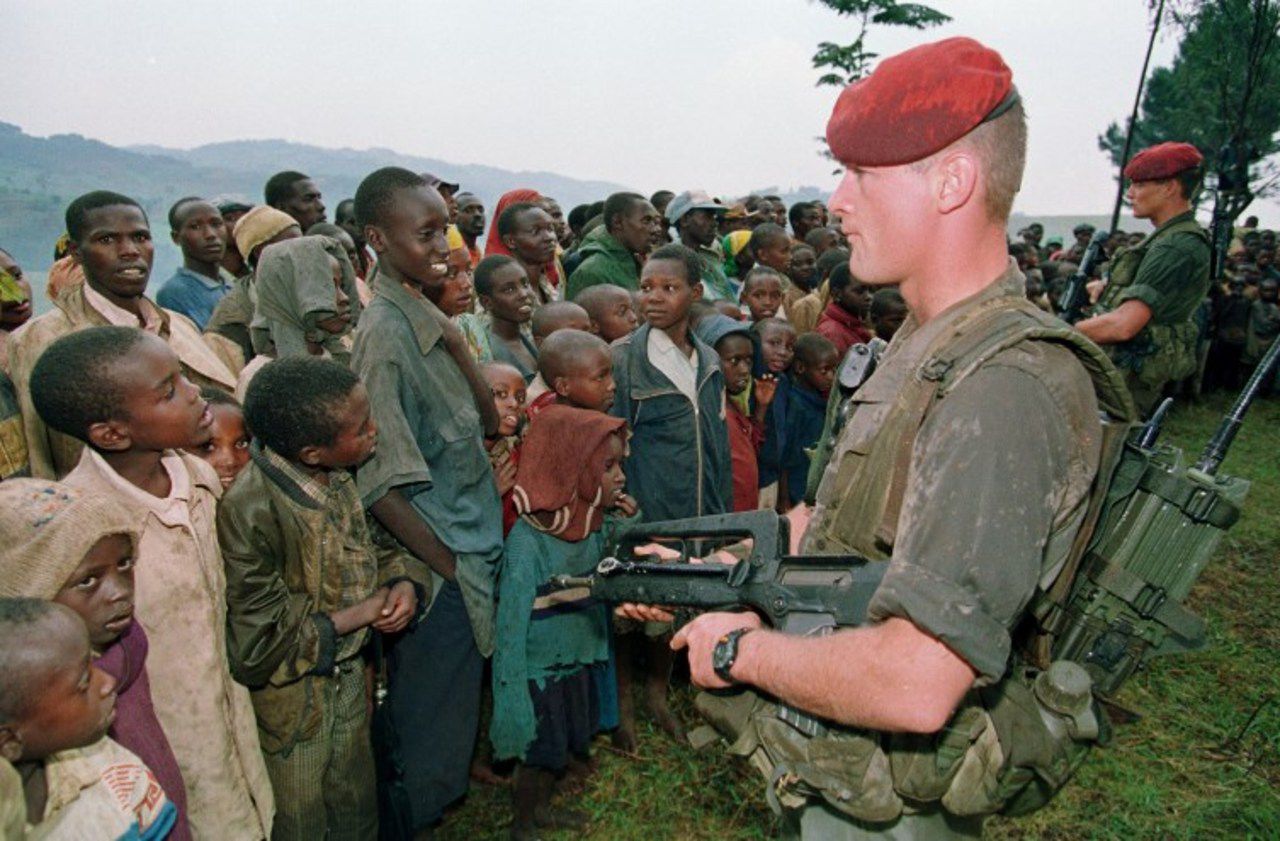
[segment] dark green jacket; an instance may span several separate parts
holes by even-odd
[[[314,734],[321,725],[323,692],[316,682],[330,679],[338,662],[357,648],[367,631],[355,632],[360,639],[337,638],[328,614],[348,606],[347,566],[361,564],[372,586],[360,598],[370,595],[378,587],[406,577],[409,566],[402,554],[379,552],[373,545],[353,479],[339,470],[331,475],[329,506],[318,505],[301,487],[268,461],[254,445],[253,458],[220,501],[217,513],[218,535],[226,569],[227,625],[227,654],[233,678],[250,688],[263,748],[271,753],[288,750],[293,744]]]
[[[584,239],[578,251],[584,258],[568,279],[567,298],[571,301],[582,290],[594,285],[611,284],[634,292],[639,290],[639,269],[633,255],[602,226],[590,232]]]

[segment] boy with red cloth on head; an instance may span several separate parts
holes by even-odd
[[[554,575],[586,575],[594,569],[626,519],[637,516],[636,502],[624,493],[625,421],[602,413],[556,404],[544,408],[537,422],[531,425],[523,445],[514,494],[521,518],[508,537],[499,572],[497,634],[505,642],[495,650],[493,665],[494,710],[490,732],[496,758],[514,757],[520,760],[513,785],[513,839],[537,838],[537,827],[582,828],[587,819],[579,812],[550,809],[553,782],[575,761],[589,771],[589,745],[599,717],[588,668],[608,660],[609,617],[604,607],[583,591],[552,592],[547,584]]]

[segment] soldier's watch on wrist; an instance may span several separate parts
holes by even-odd
[[[730,673],[737,659],[740,639],[753,629],[749,628],[738,628],[727,633],[718,640],[712,652],[712,665],[717,676],[727,683],[733,684],[739,682]]]

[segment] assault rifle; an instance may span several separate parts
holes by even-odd
[[[1072,275],[1057,302],[1061,318],[1071,325],[1080,321],[1089,305],[1087,286],[1091,275],[1102,254],[1102,247],[1109,237],[1111,232],[1100,228],[1093,235],[1086,249],[1076,272]]]
[[[697,611],[747,608],[757,612],[768,625],[785,632],[804,635],[828,633],[837,626],[862,625],[871,598],[883,576],[887,564],[870,562],[854,555],[790,556],[789,521],[773,512],[764,510],[636,525],[623,535],[610,556],[601,561],[592,575],[586,577],[554,576],[551,585],[562,590],[587,588],[595,598],[609,602],[630,602],[677,607],[677,622],[686,621]],[[747,547],[749,554],[732,565],[713,562],[693,563],[693,559],[736,545]],[[644,548],[655,543],[678,552],[680,557],[667,562],[657,560]]]

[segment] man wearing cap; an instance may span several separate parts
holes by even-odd
[[[763,628],[755,613],[704,613],[677,633],[672,646],[688,648],[692,680],[706,688],[740,685],[762,692],[750,717],[735,703],[702,696],[698,707],[770,777],[770,797],[784,809],[787,829],[797,837],[830,839],[977,837],[983,820],[1017,789],[1006,774],[1005,758],[1041,748],[997,728],[987,708],[1011,688],[1029,698],[1015,633],[1038,586],[1058,569],[1083,518],[1099,450],[1098,400],[1079,353],[1107,368],[1099,349],[1025,300],[1025,281],[1006,251],[1006,224],[1026,160],[1026,119],[1009,69],[997,53],[968,38],[952,38],[895,55],[841,94],[827,127],[828,146],[847,171],[829,203],[851,245],[850,269],[866,285],[897,286],[912,312],[859,392],[857,406],[840,433],[811,511],[802,506],[789,515],[801,554],[856,554],[887,565],[863,626],[808,637]],[[816,737],[802,735],[770,698],[819,721]],[[1035,737],[1036,719],[1032,701],[1013,716]],[[1054,330],[1055,341],[1035,341],[1037,330]],[[622,614],[638,618],[650,612],[626,606]]]
[[[1110,277],[1097,302],[1096,315],[1075,325],[1081,332],[1107,349],[1118,368],[1122,370],[1139,410],[1145,415],[1154,409],[1167,382],[1180,380],[1196,371],[1196,343],[1199,329],[1192,318],[1210,287],[1210,236],[1195,220],[1191,201],[1201,181],[1203,156],[1194,146],[1185,143],[1165,142],[1138,152],[1125,168],[1124,175],[1130,182],[1127,192],[1135,217],[1150,220],[1156,229],[1134,247],[1123,249],[1113,258]]]
[[[693,250],[699,257],[702,267],[703,300],[735,299],[734,289],[722,270],[723,255],[713,248],[719,231],[719,220],[727,208],[704,191],[696,190],[683,192],[671,200],[666,209],[666,219],[676,230],[680,243]]]
[[[249,270],[244,258],[239,252],[231,235],[237,221],[252,209],[254,205],[241,197],[235,196],[219,196],[212,201],[222,216],[227,234],[227,245],[220,266],[233,278],[240,278],[248,274]]]

